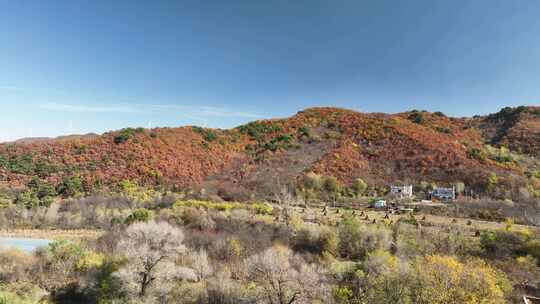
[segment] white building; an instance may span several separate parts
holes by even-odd
[[[385,208],[387,205],[385,200],[377,200],[373,203],[373,207],[376,208]]]
[[[436,187],[436,188],[432,190],[430,194],[432,198],[436,198],[442,200],[455,200],[456,197],[455,192],[455,187],[449,188],[444,188]]]
[[[404,198],[409,198],[413,196],[413,186],[411,185],[407,185],[409,186],[391,186],[390,193],[399,197]]]

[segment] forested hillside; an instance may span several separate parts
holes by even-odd
[[[9,188],[26,187],[38,177],[40,183],[44,183],[57,190],[64,185],[75,184],[77,191],[91,192],[96,189],[114,187],[123,181],[135,182],[141,185],[182,189],[204,187],[209,191],[226,195],[272,195],[283,185],[297,187],[308,172],[335,177],[340,184],[350,187],[357,178],[362,178],[373,190],[382,189],[392,183],[402,183],[450,185],[459,182],[479,193],[486,193],[503,198],[522,194],[528,196],[538,195],[540,174],[538,160],[540,145],[540,107],[535,107],[505,108],[494,114],[469,118],[452,118],[438,112],[412,111],[398,114],[364,113],[335,108],[313,108],[302,111],[289,118],[257,121],[229,130],[210,129],[195,127],[144,129],[125,129],[100,135],[73,136],[56,139],[25,140],[0,145],[0,183]]]

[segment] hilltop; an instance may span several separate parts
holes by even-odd
[[[256,121],[228,130],[202,128],[193,126],[175,128],[137,129],[130,128],[98,135],[70,136],[57,139],[27,140],[0,145],[0,183],[9,188],[23,188],[36,177],[54,187],[74,177],[80,180],[85,191],[106,187],[113,187],[122,181],[129,180],[142,185],[181,188],[204,188],[221,196],[270,197],[285,185],[300,184],[306,173],[313,172],[326,176],[334,176],[345,185],[350,185],[357,178],[361,178],[374,188],[386,186],[390,183],[425,183],[450,184],[461,181],[469,188],[481,193],[496,186],[495,195],[505,197],[523,193],[533,195],[540,190],[540,175],[538,159],[540,155],[540,107],[505,108],[494,114],[469,118],[448,117],[441,112],[411,111],[397,114],[363,113],[337,108],[309,108],[289,118]]]

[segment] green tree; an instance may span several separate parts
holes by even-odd
[[[16,204],[25,208],[29,209],[37,207],[40,205],[40,201],[36,194],[32,191],[31,190],[27,190],[18,194],[15,201]]]
[[[321,175],[317,174],[313,172],[310,172],[305,175],[303,183],[304,183],[304,187],[308,189],[319,190],[322,188],[323,181]]]
[[[323,186],[324,190],[328,192],[329,193],[335,193],[340,191],[341,189],[341,185],[337,178],[333,176],[328,176],[324,178]]]
[[[465,184],[463,182],[459,181],[458,181],[454,183],[454,185],[456,193],[461,194],[464,192],[465,188]]]
[[[364,194],[368,186],[367,185],[361,178],[356,178],[358,179],[355,179],[352,186],[353,190],[357,196],[360,196]]]
[[[38,178],[34,177],[27,185],[30,191],[34,193],[34,195],[38,198],[40,206],[49,206],[52,202],[54,198],[57,194],[56,190],[54,186]]]
[[[44,253],[43,267],[46,271],[47,278],[43,278],[44,284],[49,291],[53,291],[63,287],[72,282],[76,281],[79,274],[77,270],[79,263],[88,253],[81,245],[67,240],[59,240],[49,244]]]
[[[489,173],[487,181],[487,191],[489,192],[493,192],[495,189],[498,183],[498,177],[496,173],[492,172],[490,173]]]
[[[72,197],[76,196],[80,194],[84,191],[82,182],[80,178],[76,176],[70,176],[72,177],[67,177],[63,179],[63,181],[59,184],[57,188],[57,192],[64,197]]]
[[[363,259],[371,252],[380,249],[385,250],[389,249],[392,241],[392,234],[390,230],[384,226],[369,225],[369,226],[361,224],[355,216],[350,215],[346,215],[341,221],[338,228],[338,239],[339,237],[338,251],[342,257],[348,257],[352,259]]]
[[[351,288],[344,286],[346,287],[336,287],[332,290],[332,294],[334,299],[336,303],[343,304],[349,304],[353,296],[353,292]]]
[[[335,176],[329,176],[324,178],[323,187],[324,189],[332,200],[335,205],[336,200],[339,198],[342,187],[340,183]]]
[[[416,112],[414,112],[409,115],[408,119],[413,122],[418,124],[422,124],[424,122],[424,118],[422,113]]]
[[[149,221],[152,217],[152,215],[150,211],[144,208],[140,208],[135,210],[126,218],[125,222],[128,226],[129,225],[136,222],[143,222],[145,223]]]
[[[409,304],[413,303],[410,297],[410,288],[412,276],[410,272],[406,270],[408,265],[386,251],[382,250],[376,250],[368,255],[366,260],[363,265],[363,269],[365,274],[363,279],[366,285],[365,292],[364,303],[377,304],[395,303],[398,304]]]

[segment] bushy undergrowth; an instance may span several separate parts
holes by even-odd
[[[234,209],[243,209],[252,210],[259,214],[272,214],[273,208],[272,206],[266,203],[253,203],[249,204],[236,202],[216,202],[193,200],[182,200],[176,202],[173,207],[188,207],[203,208],[208,210],[213,209],[221,211],[230,211]]]
[[[40,299],[53,303],[353,303],[480,303],[487,297],[490,303],[517,302],[521,291],[540,288],[539,237],[536,231],[514,230],[510,221],[504,230],[485,231],[478,237],[467,235],[467,230],[422,227],[421,220],[392,222],[388,220],[373,222],[349,211],[341,210],[333,220],[310,216],[316,211],[310,208],[294,209],[285,205],[277,209],[266,203],[215,202],[189,199],[169,194],[145,200],[126,195],[79,198],[26,209],[12,206],[2,210],[1,222],[10,227],[42,227],[101,228],[105,233],[96,240],[57,241],[31,255],[15,251],[0,251],[0,299],[12,303],[37,303]],[[311,182],[316,188],[319,182],[315,177]]]

